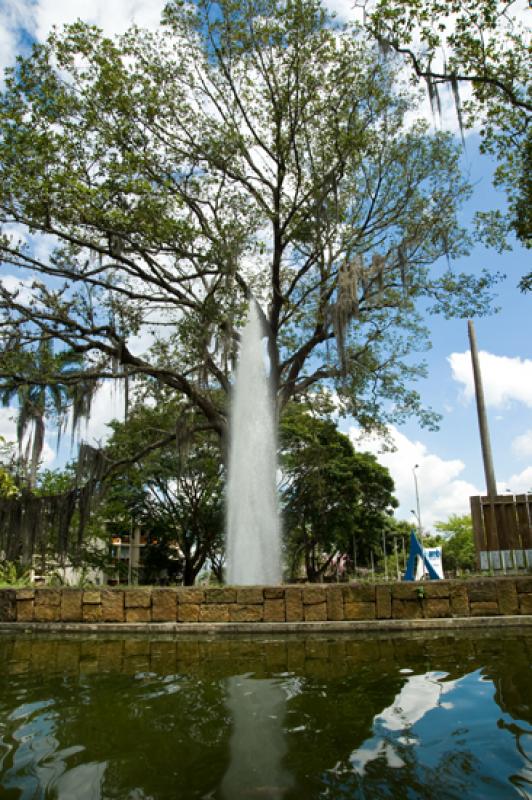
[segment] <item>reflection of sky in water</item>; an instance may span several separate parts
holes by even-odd
[[[456,680],[446,680],[446,673],[431,672],[409,676],[392,703],[374,718],[372,737],[351,753],[350,766],[361,779],[368,774],[368,768],[374,761],[390,770],[414,767],[419,776],[452,774],[455,763],[466,764],[465,773],[476,773],[482,784],[467,794],[467,798],[502,800],[507,797],[520,797],[532,800],[532,731],[522,727],[504,713],[494,699],[495,685],[478,670]],[[493,737],[494,729],[507,731],[508,738]],[[442,797],[459,797],[454,794],[446,794],[446,786],[441,786]],[[334,771],[342,770],[339,763]]]
[[[13,745],[4,743],[6,751],[0,763],[1,770],[8,751],[14,749],[12,767],[3,772],[2,783],[6,790],[18,791],[18,800],[39,800],[46,797],[52,797],[56,800],[100,800],[102,783],[107,763],[91,762],[71,765],[72,760],[84,751],[84,747],[74,745],[61,750],[55,734],[56,728],[60,723],[59,716],[54,710],[54,700],[46,700],[39,702],[21,704],[8,717],[8,722],[19,722],[12,734]]]

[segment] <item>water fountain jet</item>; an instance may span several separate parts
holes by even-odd
[[[256,303],[252,301],[247,322],[242,332],[240,350],[232,401],[230,425],[230,444],[227,501],[227,583],[235,585],[274,585],[281,582],[280,528],[276,480],[277,464],[277,446],[275,406],[265,365],[262,324]]]

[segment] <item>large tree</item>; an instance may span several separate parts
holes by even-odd
[[[257,0],[206,2],[169,4],[156,34],[134,29],[112,41],[94,27],[78,23],[54,34],[9,72],[0,105],[0,255],[7,271],[27,281],[17,292],[11,278],[0,285],[2,380],[21,385],[141,376],[183,396],[223,437],[227,421],[225,396],[238,342],[238,331],[251,293],[260,301],[269,348],[272,382],[280,405],[322,383],[336,390],[346,410],[367,426],[416,413],[429,425],[435,417],[423,409],[411,382],[423,372],[410,355],[428,345],[419,310],[455,315],[482,314],[487,310],[491,277],[456,273],[451,261],[467,254],[468,236],[457,224],[456,212],[470,190],[460,173],[457,150],[450,135],[429,133],[424,122],[411,122],[415,99],[397,78],[396,67],[363,32],[338,28],[316,0]],[[49,338],[84,358],[84,367],[66,376],[37,370],[24,355]]]
[[[453,94],[456,114],[462,133],[469,128],[479,132],[481,139],[481,152],[492,154],[498,161],[494,184],[507,188],[509,211],[505,218],[499,211],[485,212],[479,216],[479,223],[486,223],[484,233],[493,233],[493,221],[499,228],[510,225],[525,246],[532,246],[532,229],[530,215],[532,196],[530,177],[530,123],[532,108],[530,31],[525,25],[525,14],[530,15],[530,8],[525,9],[525,0],[376,0],[366,18],[367,26],[383,45],[401,55],[412,70],[413,77],[426,85],[435,114],[442,115],[443,98],[440,93],[443,87]],[[526,276],[522,285],[526,289],[532,278]]]
[[[389,530],[389,519],[398,502],[393,495],[394,483],[387,469],[378,463],[372,454],[356,452],[348,437],[339,431],[333,420],[315,416],[309,408],[299,404],[292,404],[282,418],[280,428],[282,452],[283,489],[281,495],[284,512],[286,548],[292,574],[302,561],[308,581],[321,580],[329,567],[340,557],[357,553],[359,564],[365,562],[371,549],[380,547],[382,535]]]

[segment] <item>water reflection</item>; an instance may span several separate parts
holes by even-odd
[[[59,800],[99,800],[102,796],[102,785],[107,762],[88,762],[75,764],[76,758],[84,755],[85,747],[78,745],[61,748],[55,731],[61,723],[60,715],[55,709],[53,699],[40,702],[23,703],[8,716],[8,723],[15,723],[10,738],[4,741],[4,752],[0,762],[2,770],[2,787],[10,797],[15,796],[21,800],[39,800],[46,797],[53,797]],[[11,765],[3,771],[11,754]]]
[[[260,797],[266,800],[282,800],[293,783],[293,778],[282,763],[287,751],[287,745],[284,733],[284,723],[286,711],[286,695],[280,680],[256,679],[244,676],[237,676],[227,679],[227,708],[232,720],[232,732],[230,742],[230,760],[221,787],[223,800],[234,800]]]
[[[74,799],[133,800],[188,798],[222,800],[329,798],[381,798],[435,800],[532,798],[532,636],[498,633],[496,637],[468,631],[466,635],[360,637],[211,640],[172,638],[53,639],[34,636],[0,638],[0,798],[8,800]]]

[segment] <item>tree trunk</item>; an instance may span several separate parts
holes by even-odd
[[[194,585],[196,576],[198,571],[195,567],[193,559],[186,558],[185,563],[183,577],[183,584],[186,586],[190,586]]]

